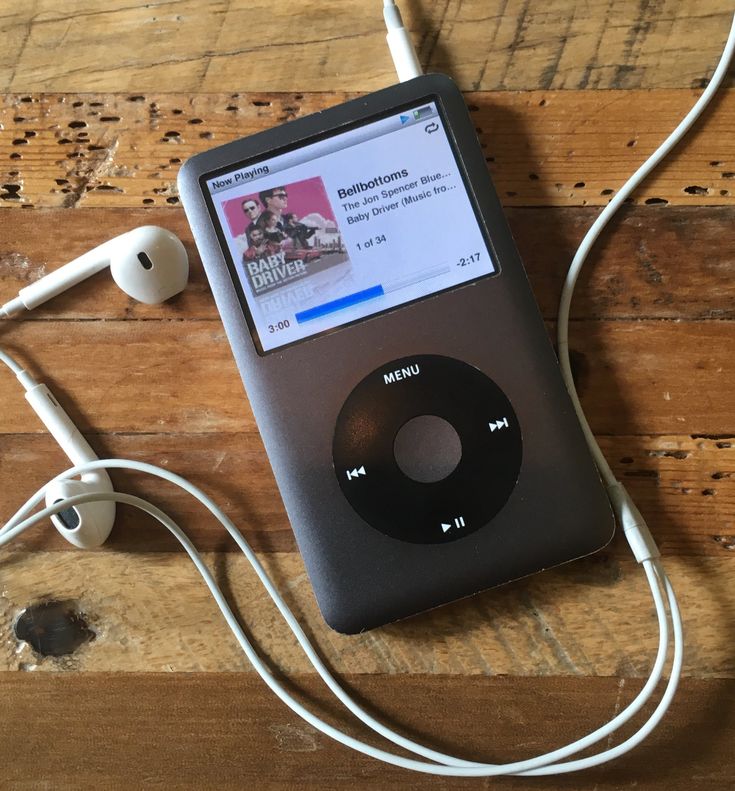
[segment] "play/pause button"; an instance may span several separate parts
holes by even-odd
[[[444,533],[447,533],[450,529],[454,528],[459,529],[465,527],[465,521],[463,516],[455,517],[452,522],[448,523],[441,523],[441,527]]]

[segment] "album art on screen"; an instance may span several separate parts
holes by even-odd
[[[248,284],[250,292],[257,298],[272,294],[285,287],[311,279],[317,275],[340,265],[349,266],[349,260],[321,177],[313,177],[308,179],[267,189],[225,201],[222,206],[229,227],[237,270],[243,284]]]

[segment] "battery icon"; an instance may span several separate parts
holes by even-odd
[[[426,106],[413,111],[413,115],[415,120],[419,120],[425,117],[429,116],[433,114],[433,108],[430,106]]]

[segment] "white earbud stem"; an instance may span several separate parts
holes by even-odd
[[[98,459],[96,454],[46,386],[36,382],[23,370],[17,377],[26,389],[25,398],[73,464],[78,465]],[[114,502],[103,501],[81,504],[52,517],[52,521],[62,536],[71,543],[80,548],[89,548],[101,545],[108,537],[114,524],[116,507]],[[83,475],[80,480],[59,481],[49,486],[46,493],[46,504],[51,505],[72,495],[114,491],[107,471],[100,470]]]

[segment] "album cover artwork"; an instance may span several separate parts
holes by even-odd
[[[315,275],[339,264],[349,263],[334,213],[321,178],[313,177],[308,179],[270,188],[225,201],[223,206],[236,256],[236,265],[241,278],[247,282],[253,295],[259,297]]]

